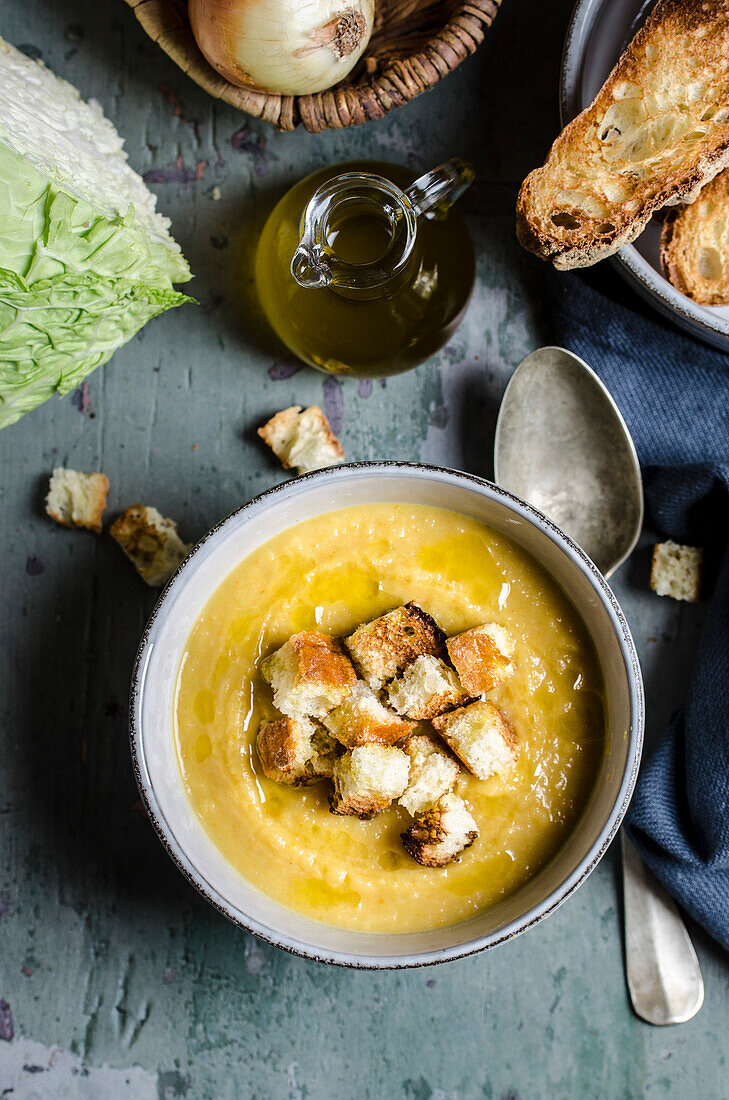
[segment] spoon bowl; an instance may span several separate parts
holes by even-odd
[[[644,505],[640,468],[635,448],[619,409],[600,379],[580,357],[560,347],[543,347],[528,355],[516,369],[504,394],[496,429],[494,466],[496,482],[541,509],[586,551],[606,578],[625,561],[635,547],[642,528]]]

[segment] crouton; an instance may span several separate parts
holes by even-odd
[[[650,586],[659,596],[668,596],[674,599],[694,602],[699,600],[700,596],[702,567],[703,563],[703,549],[682,545],[669,541],[654,545],[650,581]]]
[[[509,676],[513,670],[510,659],[514,648],[513,640],[504,628],[494,623],[480,625],[447,640],[446,644],[449,657],[458,674],[462,686],[470,696],[479,696],[491,690]]]
[[[60,467],[53,470],[45,503],[45,509],[48,515],[61,525],[72,528],[83,528],[91,530],[98,534],[102,529],[102,518],[106,505],[109,483],[107,476],[102,473],[86,474]]]
[[[484,780],[495,774],[505,776],[512,770],[518,757],[518,739],[495,706],[489,701],[479,700],[434,719],[432,723],[455,754],[477,778]]]
[[[391,611],[368,623],[361,625],[345,640],[345,644],[359,673],[376,692],[386,682],[394,678],[412,661],[420,655],[445,656],[445,636],[434,620],[413,602]]]
[[[439,658],[427,655],[418,657],[406,667],[400,676],[387,685],[385,692],[388,703],[400,714],[419,721],[430,719],[446,711],[465,704],[470,698],[463,689],[455,672]]]
[[[410,736],[403,745],[403,750],[410,758],[410,768],[408,786],[398,802],[413,816],[422,812],[429,806],[437,802],[439,798],[453,789],[460,770],[458,763],[448,751],[432,737],[426,734]]]
[[[366,820],[389,807],[393,801],[402,795],[407,785],[410,763],[408,756],[401,750],[391,746],[369,744],[356,747],[337,759],[334,766],[334,791],[330,799],[331,813],[354,816]]]
[[[164,518],[156,508],[137,504],[128,508],[111,526],[110,533],[133,564],[139,575],[151,587],[161,587],[165,585],[178,566],[188,554],[191,546],[183,543],[179,537],[176,523],[168,518]]]
[[[285,469],[296,468],[300,474],[327,467],[342,461],[345,456],[341,443],[333,433],[326,417],[320,408],[312,406],[302,410],[300,406],[292,406],[275,414],[257,433],[278,457]]]
[[[406,851],[418,863],[427,867],[443,867],[457,859],[465,849],[469,847],[480,834],[475,821],[461,798],[450,793],[442,796],[435,804],[416,816],[415,822],[400,836]]]
[[[262,662],[260,668],[263,678],[272,686],[275,707],[288,717],[299,718],[305,717],[322,718],[350,695],[357,680],[353,666],[335,638],[319,632],[301,632],[290,637],[287,642]]]
[[[363,681],[357,681],[350,695],[342,703],[323,718],[323,723],[329,732],[341,743],[350,749],[364,744],[375,743],[390,745],[408,735],[413,728],[413,724],[404,720],[381,703],[376,694]]]
[[[260,728],[257,737],[257,748],[264,774],[273,781],[294,787],[312,784],[332,776],[336,757],[334,741],[320,725],[306,718],[300,720],[284,717],[278,720],[269,722]]]

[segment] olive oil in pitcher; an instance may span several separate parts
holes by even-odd
[[[475,268],[472,244],[463,220],[449,209],[474,178],[472,167],[456,159],[417,179],[405,168],[384,163],[358,162],[323,169],[296,184],[279,202],[267,220],[258,245],[255,268],[256,287],[263,310],[276,333],[295,355],[316,368],[335,373],[366,377],[395,374],[419,365],[447,342],[462,318],[472,291]]]

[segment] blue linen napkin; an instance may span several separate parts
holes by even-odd
[[[594,368],[614,397],[631,431],[643,471],[648,521],[664,537],[704,547],[709,571],[714,560],[715,581],[707,595],[710,602],[684,709],[676,715],[653,756],[643,766],[628,818],[629,834],[646,861],[682,906],[728,950],[729,946],[729,355],[695,342],[651,312],[607,264],[581,273],[547,273],[554,342],[578,353]]]

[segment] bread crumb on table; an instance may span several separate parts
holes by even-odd
[[[69,469],[60,467],[53,470],[45,503],[45,509],[48,515],[58,523],[69,528],[81,528],[91,530],[98,534],[102,529],[102,518],[106,505],[109,483],[107,476],[102,473],[85,474]]]
[[[277,413],[256,432],[279,459],[285,469],[295,469],[301,474],[324,468],[342,462],[345,456],[343,447],[332,431],[328,420],[320,408],[314,405],[304,409],[299,406],[292,406]]]
[[[137,504],[128,508],[111,526],[110,533],[132,563],[142,579],[151,587],[163,587],[189,552],[192,546],[183,543],[177,532],[177,525],[173,520],[166,518],[154,507]]]
[[[677,600],[695,602],[699,600],[700,596],[703,561],[703,549],[679,544],[669,540],[654,546],[650,579],[650,586],[659,596],[667,596]]]

